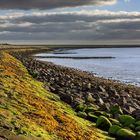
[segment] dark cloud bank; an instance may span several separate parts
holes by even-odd
[[[68,7],[72,7],[86,5],[99,5],[112,4],[116,2],[116,0],[0,0],[0,8],[3,9],[49,9],[53,8]]]

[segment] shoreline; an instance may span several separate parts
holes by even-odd
[[[55,63],[54,63],[50,61],[44,60],[40,60],[43,59],[47,58],[62,59],[70,59],[77,60],[88,59],[86,60],[91,59],[102,59],[100,60],[105,59],[115,59],[118,57],[110,56],[97,56],[93,57],[95,56],[91,57],[93,56],[86,57],[82,56],[84,57],[76,56],[58,56],[55,54],[77,54],[73,52],[67,52],[67,50],[83,49],[88,49],[86,48],[74,48],[76,47],[68,48],[61,47],[57,48],[48,48],[51,49],[45,52],[42,52],[41,54],[47,54],[49,53],[53,55],[50,56],[49,54],[48,56],[46,55],[44,56],[45,55],[40,56],[42,55],[38,55],[39,54],[41,53],[38,53],[37,52],[37,56],[36,53],[31,56],[34,58],[39,61],[45,62],[45,61],[53,63],[55,65],[60,65]],[[135,86],[140,87],[140,83],[138,82],[132,81],[134,82],[129,82],[129,80],[125,80],[117,79],[114,77],[115,78],[111,77],[107,77],[101,76],[94,72],[89,72],[91,73],[95,74],[93,75],[99,78],[102,78],[108,80],[118,81],[120,83],[128,85],[132,85]],[[65,67],[72,68],[72,67],[62,65],[60,66]],[[73,67],[73,69],[74,69],[78,70],[76,69],[83,71],[83,70],[76,68]],[[84,72],[88,72],[90,71],[84,70]],[[97,49],[95,48],[87,48],[90,49]],[[122,48],[126,48],[124,47],[119,47]],[[107,48],[109,48],[108,46]],[[131,46],[130,48],[132,48]]]
[[[94,72],[87,71],[85,70],[86,71],[77,68],[71,67],[66,66],[57,64],[53,62],[44,60],[38,60],[41,59],[37,57],[37,58],[32,57],[36,60],[44,63],[49,63],[54,65],[58,67],[67,68],[72,70],[77,71],[83,72],[92,76],[100,79],[107,80],[118,83],[123,84],[128,86],[132,86],[140,88],[140,84],[136,83],[133,82],[133,83],[126,81],[124,81],[110,77],[105,77],[101,76]]]
[[[137,134],[137,130],[139,130],[139,126],[137,126],[134,122],[139,122],[140,118],[140,88],[132,85],[127,85],[117,81],[96,77],[92,74],[88,72],[83,71],[54,64],[51,62],[44,62],[36,60],[31,57],[34,53],[34,51],[25,52],[21,53],[20,51],[12,53],[12,55],[21,61],[28,71],[31,76],[38,81],[44,83],[43,88],[49,91],[58,95],[60,101],[62,101],[70,105],[78,116],[92,122],[96,122],[96,127],[100,129],[108,132],[109,136],[113,136],[118,138],[118,135],[110,135],[110,129],[114,129],[115,126],[119,127],[119,129],[124,130],[129,133],[133,133],[133,139]],[[126,118],[125,122],[129,119],[133,120],[133,128],[131,124],[127,126],[120,121],[120,118]],[[106,130],[106,125],[103,127],[98,126],[98,121],[101,119],[106,120],[109,126]],[[130,135],[126,134],[126,137]]]
[[[19,58],[23,63],[26,67],[31,75],[35,75],[33,76],[38,80],[42,82],[46,82],[48,83],[47,87],[50,91],[59,95],[60,96],[65,96],[69,98],[69,101],[65,101],[74,107],[76,102],[85,102],[86,98],[86,94],[91,95],[95,98],[95,102],[99,107],[100,109],[105,111],[109,111],[108,107],[114,105],[114,103],[120,105],[127,114],[132,114],[133,110],[137,110],[140,108],[140,104],[137,98],[138,95],[140,99],[140,88],[134,85],[127,84],[123,83],[122,82],[117,80],[107,79],[100,77],[98,77],[91,73],[63,66],[57,65],[51,62],[44,62],[37,60],[32,59],[24,56],[24,58]],[[129,98],[133,98],[131,102],[128,102]],[[32,54],[27,54],[31,56],[35,53],[30,53]],[[113,98],[110,94],[115,94]],[[52,47],[51,50],[52,52]]]

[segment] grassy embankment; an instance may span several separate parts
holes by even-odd
[[[94,123],[92,123],[76,116],[74,111],[72,110],[70,106],[59,100],[59,98],[54,94],[49,92],[43,87],[43,83],[37,81],[32,78],[28,73],[26,69],[19,60],[16,59],[7,53],[1,51],[0,56],[0,114],[0,139],[4,139],[15,140],[17,139],[22,140],[38,139],[51,140],[67,139],[72,140],[96,140],[100,140],[105,139],[105,136],[101,134],[99,130],[93,127]]]

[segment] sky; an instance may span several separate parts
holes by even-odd
[[[92,42],[101,42],[105,41],[107,42],[111,41],[116,42],[120,42],[120,40],[126,42],[134,42],[140,40],[140,0],[23,0],[0,0],[0,42],[8,42],[12,41],[19,42],[22,40],[23,43],[32,42],[32,43],[43,42],[45,43],[50,42],[54,43],[61,42],[66,42],[64,43],[73,42],[85,43]]]

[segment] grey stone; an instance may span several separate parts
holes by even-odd
[[[101,91],[102,92],[106,92],[106,91],[100,84],[99,88]]]
[[[91,103],[95,101],[94,98],[93,98],[91,93],[87,93],[85,99],[86,102],[90,102]]]
[[[125,97],[123,97],[122,100],[123,105],[127,104],[127,101]]]
[[[140,109],[138,110],[136,110],[132,112],[132,116],[136,118],[140,119]]]
[[[61,94],[60,97],[61,100],[69,104],[72,104],[73,100],[73,97],[69,95],[63,94]]]
[[[99,103],[100,105],[104,105],[104,100],[103,102],[102,98],[99,98]]]

